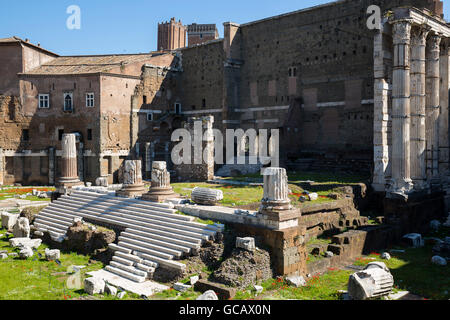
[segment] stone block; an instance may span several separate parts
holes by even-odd
[[[213,290],[210,290],[203,293],[203,294],[199,296],[196,300],[219,300],[216,294]]]
[[[28,218],[20,217],[22,218],[18,218],[15,225],[14,224],[13,233],[14,237],[19,238],[26,238],[30,237],[30,227]]]
[[[251,252],[255,251],[256,247],[255,243],[255,239],[251,237],[247,237],[243,238],[237,237],[236,240],[236,248],[240,248]]]
[[[50,261],[54,261],[58,259],[60,259],[60,250],[56,249],[51,250],[47,248],[45,250],[45,255],[47,260]]]
[[[177,282],[177,283],[174,284],[173,287],[176,291],[184,292],[190,289],[191,289],[191,285],[186,285],[182,283]]]
[[[117,288],[111,285],[107,284],[105,286],[105,293],[110,294],[108,295],[116,296],[117,294]]]
[[[394,280],[388,268],[381,262],[379,263],[371,263],[362,271],[352,274],[349,279],[348,288],[348,292],[351,299],[356,300],[364,300],[388,295],[392,290],[394,284]]]
[[[21,248],[28,247],[33,249],[34,248],[36,249],[41,245],[42,241],[41,239],[20,238],[19,238],[13,238],[9,240],[10,246],[14,247],[15,248]]]
[[[33,250],[31,248],[27,247],[26,247],[21,250],[20,250],[19,254],[19,258],[23,259],[27,259],[33,256],[34,254]]]
[[[306,286],[306,282],[303,276],[288,276],[290,277],[286,277],[286,281],[289,285],[294,286],[297,288],[301,287]]]
[[[13,231],[13,229],[17,221],[20,216],[20,214],[4,212],[2,212],[1,216],[2,224],[2,228],[6,228],[9,231]]]
[[[98,294],[102,294],[104,292],[105,288],[106,285],[104,280],[99,278],[92,277],[90,278],[85,279],[84,284],[84,290],[90,295]]]
[[[202,279],[197,282],[194,286],[195,291],[199,291],[200,292],[205,293],[210,290],[212,290],[217,296],[220,300],[228,300],[233,298],[236,294],[236,289],[232,288],[228,288],[221,284],[210,282],[206,280]]]
[[[439,256],[433,256],[431,262],[436,265],[442,266],[446,266],[447,264],[447,263],[446,259],[443,258]]]

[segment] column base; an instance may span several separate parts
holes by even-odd
[[[146,191],[144,184],[138,184],[136,185],[124,185],[122,189],[118,191],[116,191],[116,195],[121,197],[134,198],[142,196]]]
[[[180,197],[180,195],[174,192],[172,188],[173,187],[151,187],[149,192],[145,194],[142,196],[142,200],[145,200],[155,202],[163,202],[168,199],[172,198],[176,198]]]
[[[286,210],[277,210],[269,209],[271,210],[265,209],[262,205],[258,213],[260,215],[264,218],[268,220],[276,221],[277,222],[283,222],[291,220],[296,220],[301,217],[301,213],[300,209],[295,208]]]
[[[61,190],[65,189],[69,189],[73,187],[80,186],[84,186],[84,182],[80,181],[77,177],[61,177],[57,182],[55,186],[57,189],[61,189]]]

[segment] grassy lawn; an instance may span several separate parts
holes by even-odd
[[[224,194],[224,198],[220,203],[220,205],[231,207],[240,206],[246,206],[254,204],[258,206],[263,196],[263,186],[250,186],[228,185],[224,185],[204,183],[171,183],[172,186],[175,192],[183,196],[190,197],[192,190],[196,187],[201,187],[221,190]],[[292,193],[289,195],[292,205],[299,207],[324,202],[333,201],[332,199],[327,197],[327,196],[333,189],[318,191],[319,198],[315,201],[302,203],[298,199],[304,191],[301,187],[291,183],[289,186]]]

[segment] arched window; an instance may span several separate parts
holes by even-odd
[[[64,93],[64,111],[72,111],[73,109],[73,98],[72,93]]]

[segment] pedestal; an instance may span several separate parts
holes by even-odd
[[[166,170],[167,165],[166,162],[160,161],[154,161],[152,164],[152,171],[151,175],[152,179],[150,191],[142,196],[142,199],[155,202],[162,202],[170,198],[176,198],[180,196],[175,193],[170,185],[170,173]]]
[[[116,192],[116,195],[131,198],[136,197],[140,197],[146,190],[142,180],[141,164],[141,160],[127,160],[124,162],[123,173],[123,185],[122,189]]]

